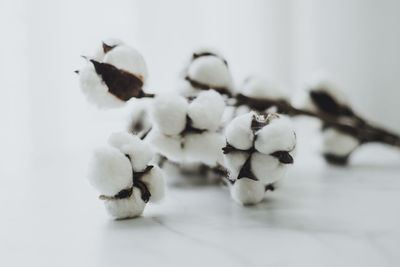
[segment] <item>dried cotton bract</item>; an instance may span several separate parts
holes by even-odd
[[[91,57],[85,57],[86,63],[84,67],[77,72],[79,75],[79,85],[89,101],[100,107],[117,107],[122,105],[131,98],[140,98],[150,96],[143,91],[143,86],[145,85],[147,77],[147,68],[143,57],[137,50],[117,40],[112,39],[104,41],[100,49]]]
[[[110,215],[115,218],[119,219],[136,217],[142,214],[147,202],[157,202],[163,198],[165,189],[163,175],[159,167],[154,165],[149,165],[153,155],[149,146],[137,137],[130,134],[121,132],[112,134],[109,139],[108,145],[97,149],[94,154],[90,164],[88,177],[90,182],[101,194],[100,198],[104,201],[105,206]]]
[[[227,126],[225,133],[226,141],[226,145],[223,149],[225,158],[225,165],[229,171],[229,182],[232,198],[239,203],[246,205],[255,204],[259,203],[263,198],[266,190],[273,189],[273,185],[285,175],[288,164],[293,164],[293,153],[296,143],[296,137],[290,120],[284,116],[273,113],[269,114],[258,115],[254,113],[248,113],[237,117]]]

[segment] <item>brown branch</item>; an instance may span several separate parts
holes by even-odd
[[[358,139],[362,143],[378,142],[393,146],[400,148],[400,136],[387,130],[371,124],[359,116],[354,113],[351,117],[339,118],[322,112],[316,113],[311,111],[293,107],[287,100],[279,100],[257,99],[248,97],[241,94],[236,95],[236,101],[235,106],[245,105],[257,111],[264,111],[269,108],[276,107],[278,113],[286,114],[290,116],[307,116],[319,119],[325,126],[334,128],[343,133],[348,134]]]

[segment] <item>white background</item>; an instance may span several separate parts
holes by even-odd
[[[100,111],[88,104],[79,90],[74,72],[83,62],[79,56],[92,51],[103,37],[119,37],[142,51],[148,63],[150,75],[150,88],[157,91],[174,90],[176,78],[183,61],[193,48],[200,46],[215,46],[226,55],[238,85],[248,75],[259,74],[279,84],[294,95],[298,95],[307,80],[318,70],[325,70],[336,83],[348,94],[358,111],[374,121],[400,132],[399,100],[400,96],[400,1],[351,0],[255,1],[226,0],[218,1],[154,1],[104,1],[0,0],[0,198],[2,217],[0,237],[9,257],[30,251],[36,263],[51,263],[52,258],[39,257],[37,249],[50,250],[55,243],[58,252],[71,248],[60,245],[59,241],[73,237],[86,246],[96,241],[108,250],[103,239],[97,240],[97,230],[101,230],[106,219],[94,193],[84,180],[87,157],[94,146],[104,141],[110,132],[124,126],[122,111]],[[388,204],[399,200],[394,195],[385,195],[380,217],[372,219],[371,228],[389,232],[388,239],[383,238],[382,244],[395,256],[393,244],[398,244],[398,232],[390,239],[392,226],[399,218],[391,216],[398,211]],[[368,210],[361,219],[354,212],[363,202],[362,197],[382,197],[368,190],[357,193],[361,198],[338,217],[354,215],[355,220],[349,226],[344,222],[345,232],[357,229],[356,224],[360,224],[368,230]],[[370,188],[376,188],[374,178],[382,175],[384,181],[394,182],[397,171],[389,166],[382,172],[374,167],[352,176],[355,190],[359,178],[372,175]],[[328,202],[333,206],[337,197],[351,201],[351,190],[342,195],[334,183],[333,197]],[[378,263],[381,258],[370,253],[376,249],[360,245],[357,252],[372,256]],[[37,243],[46,229],[51,236],[50,243]],[[310,176],[318,182],[310,188],[325,188],[320,176]],[[326,192],[313,193],[315,197],[310,203],[312,208]],[[84,257],[84,248],[77,245],[74,253]],[[99,252],[91,246],[91,259],[96,258]],[[80,235],[78,231],[92,229],[89,236]],[[305,258],[312,263],[312,245]],[[384,158],[386,151],[381,149],[374,156]],[[291,194],[297,192],[297,186],[285,190]],[[326,218],[314,224],[318,227],[332,217]],[[373,202],[367,202],[377,210],[381,206]],[[294,207],[294,216],[285,218],[296,219],[298,210]],[[303,222],[307,224],[312,218],[305,216]],[[284,216],[276,221],[286,223]],[[105,234],[110,234],[110,223]],[[302,173],[308,178],[309,170]],[[342,245],[334,242],[339,250]],[[306,187],[304,195],[311,189]],[[62,232],[60,239],[55,238]]]

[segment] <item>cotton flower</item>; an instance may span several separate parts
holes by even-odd
[[[182,83],[179,90],[182,95],[189,97],[197,96],[199,92],[206,90],[213,89],[221,94],[232,95],[233,83],[231,74],[227,62],[219,52],[211,49],[199,49],[193,53],[193,54],[188,65],[183,72],[182,77]]]
[[[314,112],[323,116],[326,115],[333,119],[346,125],[350,125],[353,127],[341,128],[336,125],[325,123],[322,128],[322,151],[325,158],[329,163],[340,165],[346,165],[351,154],[362,142],[358,133],[362,133],[364,127],[366,122],[355,114],[350,105],[350,102],[342,92],[330,82],[323,80],[316,80],[310,85],[308,101],[306,107]]]
[[[147,202],[158,202],[163,198],[165,189],[163,175],[159,167],[154,165],[150,165],[153,155],[151,149],[146,143],[135,136],[130,134],[121,132],[112,134],[109,139],[108,145],[96,150],[90,164],[88,177],[90,182],[101,195],[100,197],[104,202],[106,209],[112,217],[119,219],[136,217],[141,215]]]
[[[213,90],[201,91],[196,98],[187,99],[179,95],[157,96],[155,100],[151,114],[154,123],[153,128],[147,137],[150,144],[152,144],[156,152],[167,158],[169,160],[181,164],[191,164],[198,163],[213,167],[223,163],[222,148],[225,144],[223,135],[218,132],[225,106],[224,100],[220,94]]]
[[[135,101],[130,105],[130,109],[127,120],[128,122],[126,128],[127,131],[137,136],[141,139],[145,139],[152,127],[152,121],[150,117],[150,113],[149,108],[151,104],[153,99],[145,98],[147,99],[139,99]]]
[[[333,128],[327,128],[323,130],[323,154],[325,158],[328,162],[333,164],[342,165],[346,164],[351,154],[360,144],[359,140],[352,136],[341,132]]]
[[[265,193],[265,185],[261,182],[257,180],[254,180],[246,178],[242,178],[233,183],[231,187],[231,195],[234,200],[240,204],[245,205],[252,205],[260,202],[263,200]]]
[[[328,81],[324,80],[314,80],[309,86],[309,99],[306,103],[306,107],[311,110],[317,112],[325,113],[334,116],[348,116],[352,117],[355,115],[354,112],[350,106],[350,102],[344,93],[338,89],[335,85]]]
[[[149,95],[142,91],[147,79],[147,69],[146,64],[141,54],[135,49],[118,40],[108,40],[103,43],[100,50],[95,53],[93,57],[85,57],[86,61],[85,66],[77,72],[79,75],[79,85],[89,101],[100,107],[116,107],[122,105],[132,97],[139,98]]]
[[[236,201],[243,204],[256,204],[262,200],[266,189],[284,177],[288,165],[293,163],[293,154],[296,144],[296,137],[290,120],[286,117],[274,113],[270,114],[258,115],[254,113],[247,113],[236,118],[228,125],[225,131],[226,145],[223,149],[224,152],[225,164],[229,171],[229,177],[231,193],[232,198]]]

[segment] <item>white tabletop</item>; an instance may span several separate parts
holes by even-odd
[[[108,217],[95,192],[84,178],[89,149],[83,146],[80,152],[66,144],[53,148],[47,148],[29,156],[21,155],[21,161],[12,162],[3,169],[0,191],[0,208],[2,215],[0,222],[0,266],[206,266],[400,266],[400,159],[397,152],[378,146],[361,149],[346,169],[326,166],[312,146],[306,145],[301,140],[309,137],[299,133],[299,152],[294,166],[276,192],[268,193],[264,202],[255,207],[242,207],[231,200],[226,189],[216,185],[192,186],[182,181],[180,186],[169,186],[166,200],[158,205],[148,205],[142,218],[130,220],[114,221]],[[89,136],[79,142],[89,141]]]

